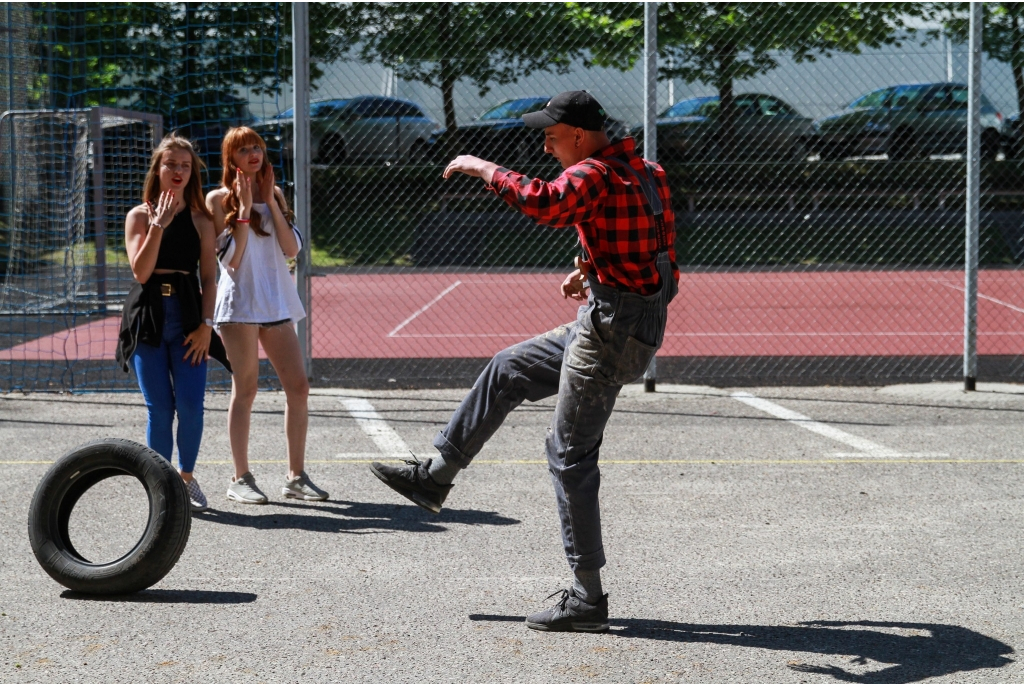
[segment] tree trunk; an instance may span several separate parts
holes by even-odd
[[[726,44],[719,52],[718,66],[719,70],[718,84],[720,102],[719,103],[719,146],[722,157],[731,158],[736,155],[736,113],[734,104],[733,85],[733,73],[736,55],[735,47],[731,44]]]
[[[1022,113],[1020,116],[1024,115],[1024,51],[1024,31],[1021,26],[1021,16],[1016,14],[1013,18],[1013,32],[1011,65],[1014,76],[1018,105],[1018,112]]]
[[[175,91],[180,100],[176,103],[171,116],[175,127],[191,122],[193,106],[201,103],[202,97],[198,81],[200,76],[197,62],[198,44],[201,38],[198,34],[196,18],[196,3],[186,2],[185,6],[184,29],[184,40],[182,44],[182,78]]]
[[[456,79],[450,59],[443,58],[439,60],[441,72],[441,84],[445,125],[449,131],[453,131],[457,126],[453,92]],[[452,28],[450,20],[450,11],[451,3],[446,2],[438,4],[439,32],[438,30],[439,46],[443,54],[452,47]]]

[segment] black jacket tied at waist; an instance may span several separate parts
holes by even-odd
[[[181,305],[182,325],[186,337],[202,323],[201,312],[201,291],[196,274],[171,273],[167,274],[153,274],[146,284],[135,282],[129,292],[124,304],[119,340],[115,358],[125,372],[129,372],[129,361],[140,342],[157,347],[161,344],[163,331],[164,314],[161,285],[167,283],[173,287]],[[227,370],[231,370],[223,344],[216,331],[211,334],[209,355],[220,362]]]

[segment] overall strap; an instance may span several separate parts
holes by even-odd
[[[642,190],[648,212],[653,216],[657,231],[657,252],[664,252],[668,251],[667,229],[664,219],[664,209],[657,190],[657,186],[648,163],[644,160],[645,177],[641,177],[626,159],[615,157],[605,157],[602,161],[611,162],[610,166],[628,171],[638,183]]]

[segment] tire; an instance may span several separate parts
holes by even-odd
[[[427,162],[428,154],[427,143],[422,140],[416,140],[409,149],[408,156],[408,162],[412,164],[423,164]]]
[[[823,161],[838,161],[842,160],[849,155],[849,149],[846,144],[837,142],[830,142],[828,143],[821,143],[819,151],[819,158]]]
[[[989,129],[981,133],[980,145],[981,159],[990,161],[995,160],[999,152],[1001,145],[1000,137],[997,131]]]
[[[786,153],[786,157],[789,161],[799,163],[806,162],[809,155],[808,147],[805,141],[798,139],[793,144]]]
[[[344,140],[335,135],[327,135],[321,141],[317,157],[317,162],[322,164],[331,165],[340,165],[345,163],[347,156]]]
[[[900,161],[915,160],[924,157],[921,152],[913,132],[906,129],[902,129],[895,132],[889,146],[887,156],[890,161]]]
[[[162,579],[173,567],[183,552],[189,537],[191,522],[190,501],[183,480],[167,460],[147,447],[123,439],[104,439],[87,443],[65,454],[51,467],[37,487],[30,506],[28,525],[31,547],[40,565],[57,582],[76,592],[101,595],[129,594],[148,588]],[[68,524],[75,504],[89,488],[107,478],[127,474],[135,477],[144,485],[149,501],[149,516],[145,530],[136,545],[121,558],[108,563],[97,564],[83,558],[69,539]]]

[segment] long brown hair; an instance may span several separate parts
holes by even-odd
[[[195,151],[189,140],[172,132],[163,138],[152,154],[150,167],[145,178],[143,190],[143,201],[152,203],[155,207],[159,201],[160,192],[159,169],[164,152],[175,150],[182,150],[190,153],[192,168],[190,177],[183,193],[183,198],[191,211],[198,211],[208,218],[212,219],[212,215],[205,202],[202,188],[201,173],[205,166]]]
[[[251,128],[241,126],[229,129],[222,142],[222,173],[221,186],[228,190],[222,201],[222,206],[225,211],[225,226],[233,232],[236,227],[234,222],[238,215],[240,205],[234,191],[234,186],[237,170],[233,161],[233,156],[238,149],[247,145],[260,147],[263,152],[263,165],[257,175],[261,175],[270,163],[267,156],[266,144],[259,134]],[[253,211],[250,216],[250,226],[256,234],[265,237],[271,234],[262,227],[262,217],[259,212]],[[275,192],[275,198],[289,223],[294,223],[294,216],[283,196]],[[253,189],[254,194],[258,192],[258,184]]]

